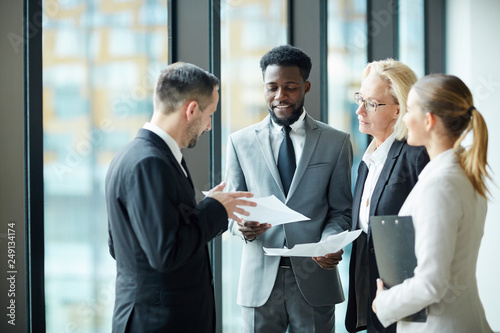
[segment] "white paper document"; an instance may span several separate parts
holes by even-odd
[[[330,253],[336,253],[353,241],[361,234],[362,230],[361,229],[353,231],[345,231],[339,234],[329,236],[324,240],[317,243],[296,244],[292,249],[280,248],[269,248],[263,247],[266,255],[271,256],[307,257],[320,257]]]
[[[257,198],[244,198],[247,200],[252,201],[257,203],[257,207],[239,206],[251,214],[249,216],[237,215],[247,221],[256,221],[262,223],[268,223],[274,226],[281,224],[309,220],[311,219],[291,209],[273,195],[272,196]]]

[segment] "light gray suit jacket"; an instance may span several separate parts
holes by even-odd
[[[310,218],[311,220],[276,226],[268,230],[253,241],[244,244],[241,266],[238,296],[238,305],[253,307],[262,306],[268,299],[273,288],[279,266],[280,257],[264,256],[263,247],[282,248],[286,236],[288,248],[303,243],[317,242],[331,235],[350,229],[352,200],[351,185],[352,149],[349,134],[337,130],[306,115],[305,120],[305,143],[301,159],[298,164],[287,198],[285,196],[271,146],[270,139],[271,120],[269,115],[263,121],[232,134],[229,139],[227,151],[227,170],[226,179],[228,191],[240,190],[253,192],[256,197],[274,195],[288,206]],[[331,305],[342,302],[344,297],[337,269],[329,270],[322,269],[310,258],[291,257],[292,266],[297,283],[304,297],[310,304],[318,306]],[[235,221],[230,220],[229,225],[232,234],[242,236]]]

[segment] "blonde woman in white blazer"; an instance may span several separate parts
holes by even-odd
[[[384,290],[383,281],[377,280],[378,290],[372,306],[382,324],[387,326],[397,321],[397,332],[432,332],[447,333],[492,332],[485,317],[484,309],[478,294],[476,275],[476,266],[480,244],[483,233],[487,207],[485,179],[489,177],[486,171],[488,132],[483,118],[473,105],[473,99],[469,89],[459,78],[449,75],[437,74],[424,77],[415,84],[409,93],[407,111],[404,120],[408,128],[408,144],[413,145],[424,145],[431,160],[420,174],[418,181],[398,214],[412,216],[415,228],[415,251],[418,263],[413,277],[388,290]],[[428,313],[426,322],[407,322],[400,319],[426,308]],[[463,139],[468,132],[473,132],[473,144],[465,151],[461,145]]]

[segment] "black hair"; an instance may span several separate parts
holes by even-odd
[[[262,72],[263,77],[268,66],[272,65],[285,66],[297,66],[304,81],[307,81],[312,67],[311,58],[300,49],[289,45],[282,45],[274,48],[269,51],[262,57],[260,61],[260,65]]]

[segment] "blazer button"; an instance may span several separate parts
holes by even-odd
[[[370,247],[370,251],[373,255],[374,253],[375,252],[373,246],[371,249]]]

